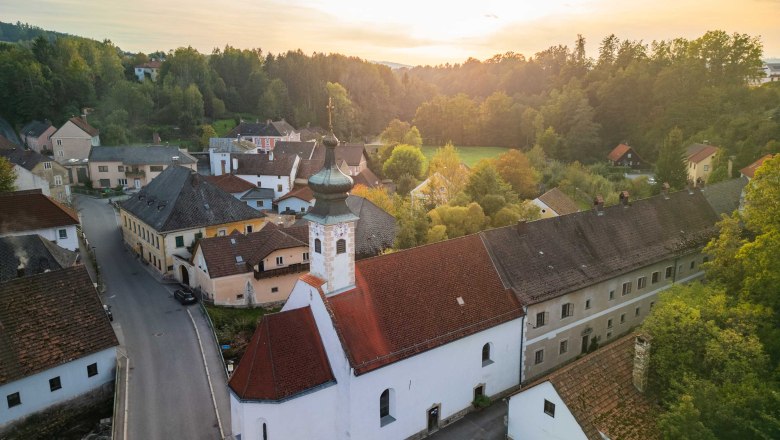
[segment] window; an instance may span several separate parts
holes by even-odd
[[[54,178],[54,185],[57,186],[61,186],[63,183],[62,178],[63,177],[59,175],[55,175]]]
[[[62,141],[61,139],[57,139],[56,141],[56,145],[60,146],[62,145]]]
[[[705,172],[709,170],[709,165],[704,165],[703,167],[703,171],[705,171]]]
[[[118,181],[118,185],[125,187],[127,187],[127,179],[125,178],[119,178]]]
[[[568,350],[568,340],[561,340],[559,344],[559,354],[565,354]]]
[[[645,278],[644,276],[637,279],[637,290],[642,289],[646,287],[646,276]]]
[[[67,231],[66,229],[59,229],[58,232],[58,238],[61,240],[67,239],[68,238]]]
[[[8,408],[11,408],[17,406],[21,404],[20,393],[16,392],[11,394],[7,395],[7,400]]]
[[[381,393],[380,398],[380,426],[384,426],[395,421],[391,414],[391,389],[386,389]]]
[[[625,314],[621,314],[620,318],[620,322],[621,324],[625,323]]]
[[[690,269],[694,269],[695,267],[695,261],[691,261],[690,264]]]
[[[176,236],[175,239],[175,246],[178,248],[184,247],[184,240],[183,236]]]
[[[613,321],[610,317],[610,319],[608,319],[607,325],[607,329],[611,329],[613,326]]]
[[[610,290],[609,295],[609,301],[614,300],[615,291],[614,290]]]
[[[540,312],[536,314],[536,327],[540,327],[544,326],[547,322],[547,313],[545,312]]]
[[[591,299],[587,299],[585,303],[585,308],[586,310],[591,308]]]
[[[476,401],[479,397],[484,396],[484,384],[482,384],[474,388],[474,399],[472,400]]]
[[[673,275],[673,268],[672,266],[668,266],[665,270],[665,279],[668,279],[672,277]]]
[[[264,206],[264,202],[262,200],[258,200],[257,202],[256,200],[256,206],[258,207],[262,207]]]
[[[309,254],[308,252],[304,252],[303,255],[303,261],[309,261]]]
[[[149,168],[151,173],[152,172],[162,172],[163,170],[163,166],[159,165],[152,165]]]
[[[225,236],[226,234],[226,230],[224,229],[220,229],[219,228],[217,236],[218,235],[219,236]]]
[[[101,172],[108,172],[108,166],[98,166],[98,171]]]
[[[59,376],[58,376],[49,380],[50,390],[52,392],[58,390],[62,388],[61,384],[61,380]]]
[[[336,244],[336,252],[337,254],[341,254],[346,252],[346,241],[343,239],[339,239]]]
[[[160,248],[159,241],[159,236],[155,236],[155,243],[156,241],[155,245],[158,250]]]
[[[279,287],[272,287],[271,290],[272,293],[277,293],[279,289],[277,288]]]
[[[268,440],[267,425],[268,424],[264,423],[262,425],[262,436],[263,434],[262,440]]]
[[[278,266],[282,266],[283,264],[283,258],[282,256],[278,256],[277,258],[276,256],[276,265]]]
[[[545,399],[544,402],[544,413],[552,417],[554,417],[555,413],[555,404]]]
[[[120,164],[117,168],[118,172],[123,172],[125,171],[125,167],[121,165]]]
[[[110,179],[99,179],[99,183],[100,187],[106,188],[110,187]]]
[[[640,314],[640,307],[636,307],[635,310],[635,317],[638,317]]]
[[[301,207],[301,212],[306,212],[306,207],[304,206]]]
[[[606,333],[606,337],[607,339],[611,338],[612,334],[612,332],[608,332]]]
[[[652,273],[651,282],[651,284],[654,284],[658,282],[660,273],[656,271]]]
[[[253,232],[253,228],[252,225],[246,225],[246,234],[252,233]]]
[[[535,351],[534,358],[535,359],[534,363],[538,365],[539,364],[543,363],[544,359],[544,350],[542,349]]]
[[[631,293],[631,283],[629,282],[625,282],[622,286],[622,294],[623,296]]]
[[[318,238],[316,238],[314,244],[315,252],[317,253],[321,253],[321,240]]]
[[[490,357],[490,343],[485,343],[482,349],[482,367],[492,364],[493,362]]]
[[[561,319],[569,317],[573,315],[573,304],[571,303],[567,303],[562,305],[561,312]]]
[[[237,300],[241,300],[244,299],[244,294],[237,294],[236,297]]]
[[[283,191],[283,187],[282,184],[278,184],[277,187],[277,192],[281,192],[280,193]]]
[[[51,169],[52,167],[52,166],[51,162],[44,162],[44,169]]]
[[[87,371],[88,377],[92,377],[97,375],[98,374],[98,370],[97,363],[93,363],[87,366]]]

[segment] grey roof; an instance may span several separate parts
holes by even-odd
[[[710,205],[718,215],[731,213],[739,207],[742,192],[748,181],[747,177],[742,177],[706,186],[701,190]]]
[[[547,300],[673,256],[689,252],[702,246],[714,235],[718,216],[700,191],[671,193],[668,199],[661,195],[633,202],[627,207],[620,205],[605,208],[602,216],[592,211],[581,212],[487,231],[481,233],[497,269],[506,285],[512,288],[523,303],[529,304]]]
[[[248,122],[241,122],[228,133],[224,136],[227,138],[236,138],[239,136],[262,136],[279,137],[284,136],[294,131],[294,129],[290,124],[283,120],[278,121],[269,121],[262,123],[258,122],[254,123]]]
[[[385,249],[392,247],[396,233],[396,223],[394,217],[377,206],[370,201],[362,197],[351,195],[346,198],[346,204],[353,213],[359,217],[356,223],[355,239],[356,243],[355,255],[356,259],[366,258],[378,255]]]
[[[314,141],[303,142],[291,141],[280,141],[275,143],[274,152],[276,156],[289,155],[297,155],[302,159],[310,159],[315,149],[316,142]]]
[[[137,194],[121,203],[121,208],[129,212],[159,232],[163,232],[207,226],[264,217],[265,215],[233,197],[190,169],[179,166],[171,166],[166,169]]]
[[[43,121],[34,120],[30,122],[23,127],[20,132],[24,136],[28,136],[37,138],[41,136],[52,124],[48,121]]]
[[[4,137],[9,141],[17,145],[21,145],[21,142],[16,133],[10,124],[4,119],[0,116],[0,136]]]
[[[253,188],[248,191],[243,195],[241,196],[240,200],[273,199],[274,197],[274,190],[271,188]]]
[[[36,234],[0,237],[0,283],[18,277],[18,269],[24,269],[24,277],[45,272],[51,270],[56,270],[72,266],[77,262],[78,253],[67,250],[48,240]]]
[[[271,176],[290,176],[295,162],[296,156],[280,156],[274,155],[273,161],[270,154],[232,154],[230,158],[237,159],[238,167],[233,173],[239,175],[254,175],[258,176],[262,175]]]
[[[178,157],[179,164],[191,164],[196,163],[196,159],[187,153],[181,151],[175,146],[148,145],[150,146],[118,146],[112,147],[100,146],[92,147],[90,152],[89,159],[90,162],[121,162],[127,165],[169,165],[173,163],[173,157]]]
[[[20,147],[16,147],[11,149],[0,149],[0,155],[6,158],[12,163],[20,166],[30,171],[40,162],[53,162],[53,160],[42,155],[33,150],[26,150]]]

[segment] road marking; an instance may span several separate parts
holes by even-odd
[[[218,423],[220,434],[220,438],[224,439],[225,437],[217,405],[212,383],[209,370],[207,364],[205,354],[202,343],[197,326],[189,310],[190,309],[186,309],[188,316],[189,316],[196,333],[196,335],[202,356],[204,368],[206,372],[207,380],[209,386],[213,404]]]

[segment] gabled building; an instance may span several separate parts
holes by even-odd
[[[125,244],[164,275],[173,271],[175,260],[187,262],[191,256],[190,250],[197,241],[203,237],[226,236],[236,230],[243,233],[250,233],[261,229],[266,222],[264,214],[253,209],[209,182],[193,170],[180,166],[170,166],[161,173],[139,192],[120,204],[121,228]],[[189,272],[180,275],[188,285]]]
[[[138,80],[142,82],[148,79],[154,82],[157,78],[160,69],[162,65],[161,61],[156,60],[152,60],[147,62],[140,65],[134,66],[134,73]]]
[[[3,409],[0,413],[0,431],[10,428],[14,423],[38,412],[57,405],[72,405],[75,398],[80,402],[111,396],[115,372],[117,339],[90,278],[84,266],[78,266],[23,277],[0,283],[0,319],[3,336],[0,340],[0,396],[4,396]]]
[[[29,276],[74,266],[79,259],[79,254],[60,247],[54,243],[40,236],[41,235],[30,235],[10,236],[0,237],[0,282],[6,281],[25,276]]]
[[[579,205],[557,188],[553,188],[532,201],[533,204],[540,208],[541,218],[547,218],[579,212]]]
[[[111,188],[118,187],[139,189],[146,185],[168,167],[176,165],[188,168],[197,172],[197,160],[186,151],[175,146],[149,145],[151,146],[122,146],[106,147],[98,146],[91,149],[89,156],[89,174],[94,188]]]
[[[686,149],[688,180],[698,186],[706,182],[709,175],[713,170],[715,158],[719,151],[718,147],[706,144],[693,144]]]
[[[56,161],[33,150],[17,147],[10,149],[0,149],[0,156],[4,157],[14,164],[17,171],[17,183],[16,187],[18,190],[41,189],[44,194],[53,197],[61,202],[69,202],[71,194],[69,173],[67,169]]]
[[[217,147],[228,142],[234,141],[247,141],[253,144],[257,147],[259,152],[268,152],[274,150],[277,142],[284,141],[300,141],[300,133],[295,130],[296,129],[283,119],[279,121],[275,121],[267,120],[264,124],[258,121],[254,123],[242,121],[222,138],[213,138],[210,141],[210,147]]]
[[[221,189],[239,199],[250,190],[257,188],[256,186],[232,174],[223,174],[216,176],[205,176],[205,179]]]
[[[45,195],[39,190],[31,190],[0,193],[0,237],[36,234],[55,243],[59,246],[70,251],[75,251],[79,249],[77,233],[77,227],[80,223],[78,215],[74,212],[51,198]]]
[[[24,146],[39,153],[43,151],[52,151],[52,144],[51,137],[57,129],[48,121],[42,121],[34,120],[24,126],[20,132],[20,138]]]
[[[771,154],[767,154],[757,160],[746,167],[740,170],[741,176],[750,180],[754,177],[755,171],[767,160],[772,158],[774,156]]]
[[[293,187],[300,160],[299,156],[277,156],[272,152],[268,154],[235,154],[231,155],[233,167],[231,172],[238,177],[260,188],[269,188],[274,190],[274,197],[278,198],[288,193]]]
[[[275,200],[274,203],[277,207],[277,211],[280,213],[305,213],[314,203],[314,195],[312,190],[307,186],[300,186]]]
[[[622,143],[617,146],[608,154],[607,158],[611,166],[616,166],[629,167],[634,169],[638,169],[647,165],[634,150],[632,147]]]
[[[69,170],[69,179],[71,183],[83,183],[89,180],[88,159],[91,148],[100,145],[99,131],[86,122],[86,116],[71,118],[51,135],[51,139],[54,159]]]
[[[649,339],[633,334],[629,334],[524,387],[517,393],[508,398],[508,439],[544,440],[551,439],[590,440],[618,439],[631,440],[648,440],[660,438],[656,423],[663,410],[658,403],[645,394],[649,369]]]

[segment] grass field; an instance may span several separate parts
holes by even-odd
[[[213,122],[212,125],[216,132],[218,137],[223,136],[236,126],[236,123],[234,119],[221,119]]]
[[[508,148],[500,147],[470,147],[456,147],[463,162],[470,167],[473,167],[479,160],[487,158],[493,158],[498,156],[509,150]],[[422,149],[423,153],[429,161],[438,147],[432,146],[423,146]]]

